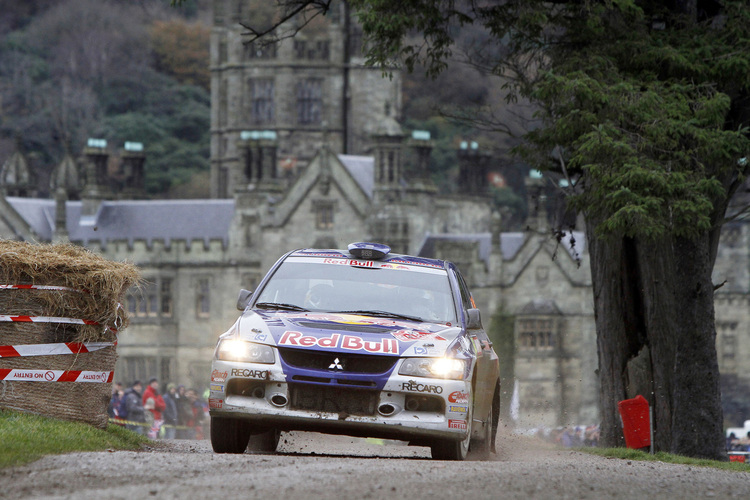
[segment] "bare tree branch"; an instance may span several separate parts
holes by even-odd
[[[242,34],[249,38],[242,43],[249,44],[257,41],[263,44],[271,44],[287,38],[292,38],[297,34],[314,19],[321,15],[325,15],[330,9],[331,0],[276,0],[277,11],[281,13],[280,17],[276,18],[266,27],[251,26],[245,22],[239,22],[248,31]],[[292,27],[279,33],[279,28],[294,20]]]

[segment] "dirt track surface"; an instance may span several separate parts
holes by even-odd
[[[283,433],[278,453],[271,455],[219,455],[212,453],[209,441],[170,441],[147,451],[137,452],[115,451],[49,456],[27,466],[0,470],[0,499],[79,499],[238,499],[243,498],[325,500],[352,499],[477,499],[492,498],[515,499],[546,498],[591,499],[612,498],[632,499],[637,498],[746,498],[750,490],[750,474],[670,464],[609,459],[550,447],[535,440],[510,436],[497,439],[502,451],[490,461],[445,462],[430,460],[428,448],[410,447],[397,443],[380,444],[362,439],[304,433]]]

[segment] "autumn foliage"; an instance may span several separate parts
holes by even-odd
[[[172,77],[181,83],[196,85],[208,90],[210,82],[210,76],[208,63],[209,57],[209,29],[203,25],[192,23],[187,23],[182,20],[170,20],[168,21],[155,21],[151,29],[151,45],[155,68],[159,71]]]

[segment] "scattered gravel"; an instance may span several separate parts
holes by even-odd
[[[583,453],[557,449],[529,438],[506,436],[498,438],[500,453],[490,461],[445,462],[431,460],[428,448],[409,447],[400,442],[371,440],[309,433],[283,433],[277,454],[218,455],[213,453],[209,441],[166,441],[141,452],[111,451],[50,456],[26,466],[0,470],[0,499],[136,499],[153,497],[162,499],[233,498],[328,500],[351,498],[447,499],[502,498],[506,499],[557,498],[565,499],[638,498],[746,498],[750,489],[750,473],[723,471],[709,468],[603,458]]]

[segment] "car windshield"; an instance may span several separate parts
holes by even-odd
[[[411,319],[439,323],[456,324],[455,307],[446,269],[373,261],[354,261],[343,259],[332,259],[301,257],[289,257],[275,272],[263,289],[255,304],[256,308],[279,309],[273,304],[284,304],[285,310],[297,307],[310,311],[347,312],[397,319]]]

